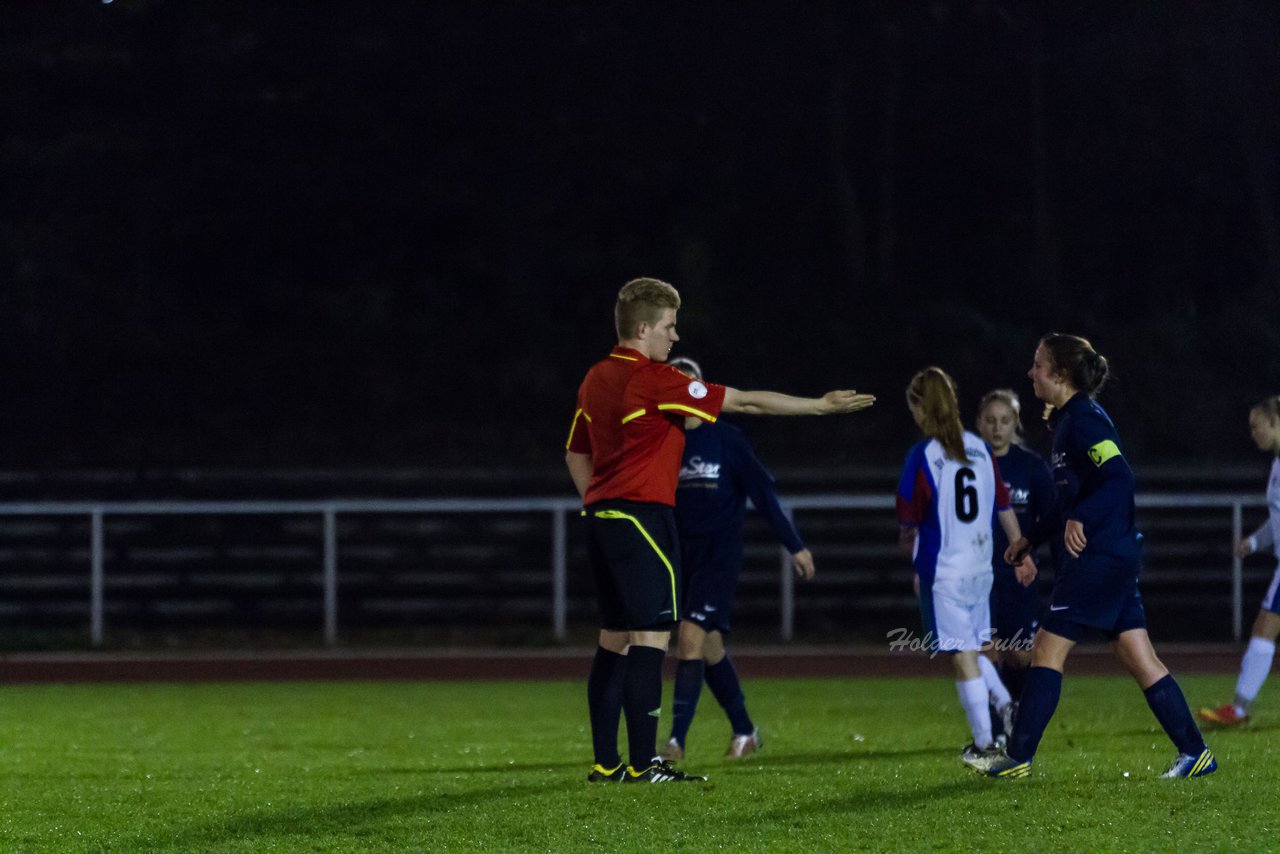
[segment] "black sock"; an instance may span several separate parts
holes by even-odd
[[[704,663],[702,659],[682,660],[678,662],[675,678],[673,697],[673,705],[671,737],[676,739],[681,746],[685,744],[687,733],[693,718],[704,680]]]
[[[1027,673],[1026,685],[1021,698],[1013,735],[1009,741],[1007,752],[1010,757],[1020,762],[1031,760],[1060,699],[1063,676],[1061,672],[1045,667],[1030,667]]]
[[[1026,686],[1028,667],[1017,664],[1003,664],[1000,670],[1001,679],[1009,691],[1014,702],[1019,701]]]
[[[588,701],[595,763],[607,769],[614,769],[621,761],[617,748],[618,732],[622,708],[623,685],[627,657],[598,646],[588,681]]]
[[[651,647],[632,645],[629,650],[624,684],[623,705],[627,723],[629,756],[630,764],[637,770],[646,769],[657,754],[656,742],[662,695],[662,667],[665,651]]]
[[[1167,675],[1143,691],[1144,695],[1155,716],[1175,746],[1181,754],[1198,755],[1205,749],[1205,742],[1192,716],[1184,696],[1178,684],[1171,674]]]
[[[720,662],[706,667],[705,672],[706,683],[728,716],[734,733],[740,735],[749,735],[754,731],[754,726],[746,710],[744,697],[736,671],[728,654]]]

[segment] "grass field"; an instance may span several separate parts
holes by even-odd
[[[996,782],[973,776],[957,759],[967,734],[952,682],[939,679],[751,680],[744,687],[766,745],[760,753],[736,763],[721,758],[730,731],[713,699],[705,694],[689,740],[688,769],[711,775],[709,783],[656,786],[588,785],[589,752],[583,686],[576,682],[458,683],[282,683],[11,686],[0,689],[0,849],[7,851],[115,850],[248,851],[499,850],[522,851],[816,851],[948,849],[1275,850],[1279,713],[1268,715],[1264,692],[1260,718],[1246,729],[1209,736],[1223,768],[1213,776],[1188,782],[1156,779],[1174,754],[1133,684],[1118,678],[1069,677],[1031,779]],[[1193,706],[1229,696],[1232,676],[1181,678]]]

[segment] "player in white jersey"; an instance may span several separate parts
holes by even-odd
[[[979,437],[962,429],[955,384],[944,370],[929,366],[915,375],[907,389],[907,406],[926,438],[908,452],[896,496],[901,548],[913,557],[925,638],[933,650],[952,655],[960,700],[974,739],[964,752],[966,758],[995,748],[986,682],[979,665],[979,651],[991,639],[990,594],[992,583],[993,515],[1012,543],[1022,536],[994,455]],[[1027,585],[1035,578],[1035,564],[1025,555],[1016,570],[1018,580]]]
[[[1250,642],[1243,657],[1233,702],[1216,708],[1199,709],[1200,718],[1223,727],[1248,721],[1250,707],[1267,677],[1273,662],[1277,637],[1280,633],[1280,565],[1278,565],[1254,623]],[[1280,563],[1280,394],[1266,398],[1251,409],[1249,416],[1251,435],[1260,450],[1274,454],[1266,494],[1270,518],[1253,533],[1236,544],[1235,552],[1241,558],[1270,548]]]

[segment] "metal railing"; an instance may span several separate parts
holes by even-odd
[[[280,516],[319,515],[322,519],[322,590],[324,642],[332,647],[338,640],[338,514],[549,513],[551,526],[550,577],[551,619],[554,636],[563,640],[567,630],[568,518],[579,514],[580,500],[566,496],[500,499],[383,499],[188,501],[28,502],[0,503],[0,516],[88,516],[90,520],[90,640],[95,647],[103,642],[105,573],[105,518],[111,516],[188,515],[273,515]],[[1137,496],[1140,509],[1230,509],[1232,543],[1242,536],[1243,508],[1265,507],[1265,498],[1259,494],[1202,494],[1148,493]],[[790,496],[785,501],[791,512],[812,510],[891,511],[895,503],[890,495],[813,494]],[[795,604],[794,581],[789,554],[780,548],[780,634],[783,641],[793,638]],[[1243,563],[1233,552],[1231,566],[1232,629],[1235,640],[1241,639],[1243,624]]]

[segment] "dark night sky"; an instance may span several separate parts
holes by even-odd
[[[958,376],[967,412],[986,388],[1006,384],[1030,395],[1023,376],[1036,338],[1050,328],[1087,335],[1115,363],[1120,380],[1102,396],[1139,462],[1199,465],[1255,461],[1244,424],[1248,404],[1280,389],[1280,8],[1271,2],[730,4],[452,3],[406,4],[229,4],[119,1],[10,4],[0,36],[4,134],[0,157],[2,467],[403,465],[557,467],[580,374],[612,344],[611,307],[616,288],[634,275],[662,276],[682,290],[684,347],[718,382],[810,394],[849,384],[881,396],[874,413],[850,419],[751,425],[753,437],[774,466],[893,467],[914,437],[900,394],[913,370],[937,362]]]

